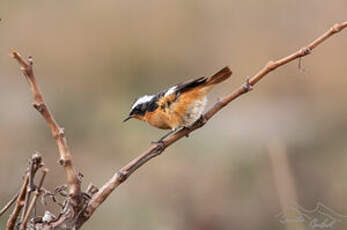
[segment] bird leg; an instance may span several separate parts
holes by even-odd
[[[177,130],[178,129],[173,129],[159,139],[158,141],[154,141],[150,142],[153,144],[163,143],[163,140],[170,135],[176,132]]]
[[[202,119],[202,115],[198,120],[191,125],[187,126],[181,126],[183,127],[173,129],[163,136],[157,141],[153,141],[151,142],[152,144],[163,143],[163,140],[167,137],[176,132],[180,131],[184,129],[189,129],[187,130],[191,131],[193,126],[196,122],[198,122]],[[189,137],[189,134],[187,134],[184,136]]]

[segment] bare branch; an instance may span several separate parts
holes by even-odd
[[[7,230],[13,230],[15,226],[16,221],[21,210],[24,205],[26,193],[28,182],[29,184],[29,172],[26,172],[23,185],[22,186],[17,199],[16,202],[15,208],[14,209],[8,220],[7,225]]]
[[[59,126],[59,125],[54,118],[44,100],[41,92],[38,86],[33,70],[33,64],[31,56],[26,61],[18,52],[14,51],[12,53],[13,58],[16,59],[21,66],[21,69],[29,82],[31,86],[32,92],[34,98],[34,102],[33,106],[42,116],[46,121],[51,130],[52,135],[56,141],[59,151],[60,155],[60,159],[59,161],[64,168],[67,176],[67,180],[69,187],[69,193],[73,202],[71,203],[75,206],[78,206],[81,191],[80,186],[80,182],[77,174],[72,164],[72,156],[69,150],[65,136],[63,128]]]
[[[14,204],[18,197],[18,193],[16,194],[15,195],[10,201],[9,199],[8,203],[1,209],[0,213],[0,217]]]
[[[206,122],[225,106],[240,96],[250,91],[254,85],[270,72],[281,66],[282,66],[298,58],[303,57],[311,53],[311,51],[328,38],[338,32],[347,27],[347,21],[340,24],[336,24],[330,28],[327,32],[322,35],[305,47],[288,56],[276,61],[271,61],[266,64],[264,68],[254,75],[251,79],[247,79],[245,83],[228,95],[221,99],[209,110],[205,113],[199,121],[195,123],[191,129],[184,129],[168,137],[161,143],[153,144],[139,156],[122,168],[117,171],[100,189],[96,194],[94,194],[88,205],[84,219],[79,222],[80,226],[84,223],[104,201],[112,192],[117,187],[122,183],[135,171],[140,167],[151,159],[159,155],[169,146],[190,133],[206,124]]]
[[[17,194],[18,199],[17,197],[16,205],[11,216],[10,217],[7,223],[7,228],[8,230],[13,229],[17,220],[19,214],[22,208],[24,207],[23,214],[23,218],[21,218],[21,222],[23,219],[26,211],[25,208],[26,202],[29,194],[32,187],[34,187],[33,182],[34,176],[36,172],[43,164],[41,154],[37,153],[32,156],[32,157],[29,162],[29,167],[27,168],[25,176],[23,185],[19,193],[19,195]],[[29,189],[28,185],[30,185]]]
[[[40,180],[39,184],[34,192],[34,196],[33,199],[32,199],[27,212],[26,212],[23,220],[19,229],[22,230],[26,229],[25,228],[31,213],[31,212],[33,209],[39,196],[41,195],[41,188],[43,184],[45,177],[49,170],[46,168],[42,170],[42,176]]]
[[[250,81],[250,85],[254,85],[260,80],[268,73],[283,65],[284,65],[298,58],[303,57],[310,54],[312,50],[331,36],[347,27],[347,21],[340,24],[336,24],[331,27],[328,31],[316,39],[308,45],[307,46],[300,49],[292,54],[285,57],[274,62],[272,61],[268,62],[265,67],[256,74]]]
[[[27,211],[31,193],[34,189],[35,185],[34,184],[34,178],[37,171],[37,170],[43,166],[42,157],[39,153],[35,153],[32,157],[32,158],[29,162],[29,179],[27,191],[25,198],[24,206],[21,218],[21,222],[22,222]]]

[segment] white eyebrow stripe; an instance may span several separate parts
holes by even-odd
[[[131,109],[134,109],[137,105],[142,104],[148,102],[153,99],[154,95],[145,95],[141,97],[134,103],[134,104]]]
[[[167,96],[175,92],[175,91],[177,87],[178,86],[174,86],[172,87],[166,92],[164,96],[166,97]]]

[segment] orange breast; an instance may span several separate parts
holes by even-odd
[[[173,94],[166,97],[162,97],[158,102],[158,107],[155,111],[146,113],[144,119],[148,123],[158,128],[165,129],[175,129],[180,127],[185,126],[189,123],[190,118],[187,116],[190,111],[192,111],[192,106],[195,102],[203,99],[206,95],[209,90],[209,87],[202,88],[198,87],[197,88],[187,91],[178,96],[178,98]]]

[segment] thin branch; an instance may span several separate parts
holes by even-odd
[[[26,192],[27,190],[27,186],[29,182],[29,172],[26,172],[23,185],[22,186],[19,193],[18,198],[17,198],[15,207],[7,222],[7,230],[13,230],[15,226],[16,221],[21,210],[24,205]]]
[[[17,192],[14,197],[10,200],[8,202],[1,210],[0,213],[0,217],[14,204],[17,199],[19,194]]]
[[[28,208],[29,202],[31,195],[33,186],[33,182],[35,174],[34,169],[34,165],[32,161],[30,161],[29,164],[29,180],[27,188],[27,191],[24,202],[23,209],[20,220],[22,222],[24,218],[25,214],[26,213]]]
[[[340,24],[336,24],[330,28],[327,32],[322,35],[305,47],[288,56],[276,61],[271,61],[266,64],[264,68],[263,68],[244,84],[225,97],[218,101],[211,109],[206,112],[198,122],[195,123],[191,129],[184,129],[168,137],[161,143],[151,145],[150,147],[139,156],[115,173],[112,178],[109,179],[91,199],[87,208],[84,218],[80,223],[79,227],[86,221],[111,193],[116,188],[122,183],[135,171],[151,159],[159,155],[169,146],[190,133],[206,124],[206,122],[225,106],[240,96],[250,91],[254,85],[270,72],[281,66],[282,66],[298,58],[303,57],[311,53],[311,51],[328,38],[338,32],[347,27],[347,21]]]
[[[80,182],[78,175],[72,164],[72,156],[69,150],[65,136],[63,128],[59,126],[59,125],[54,118],[45,102],[34,75],[32,58],[30,57],[26,61],[18,52],[14,51],[12,53],[13,58],[16,59],[21,66],[21,69],[29,82],[30,83],[34,100],[33,106],[42,116],[46,121],[51,130],[52,135],[56,141],[59,151],[60,157],[59,161],[64,168],[67,176],[67,180],[69,187],[69,193],[73,202],[71,203],[75,206],[78,205],[81,193]]]
[[[32,157],[32,158],[29,162],[29,179],[27,191],[25,198],[25,200],[22,214],[21,218],[21,222],[22,222],[27,211],[31,194],[35,187],[34,182],[34,178],[37,171],[37,170],[43,166],[42,157],[40,153],[35,153]]]
[[[29,162],[29,166],[26,171],[23,185],[20,190],[19,194],[17,194],[18,199],[17,197],[16,205],[11,215],[8,220],[7,225],[7,229],[13,229],[17,220],[19,214],[22,208],[24,207],[24,209],[22,213],[23,214],[23,218],[21,218],[21,222],[22,221],[26,212],[26,209],[25,209],[28,196],[32,187],[34,187],[33,182],[34,176],[36,172],[39,168],[43,166],[42,158],[40,154],[36,152],[32,157]],[[28,190],[28,188],[29,183],[30,184],[30,188]]]
[[[38,198],[41,194],[41,188],[43,184],[45,177],[49,170],[46,168],[42,170],[42,175],[38,186],[34,192],[34,196],[33,199],[32,199],[27,212],[26,213],[19,229],[22,230],[24,230],[29,219],[31,213],[35,205]]]

